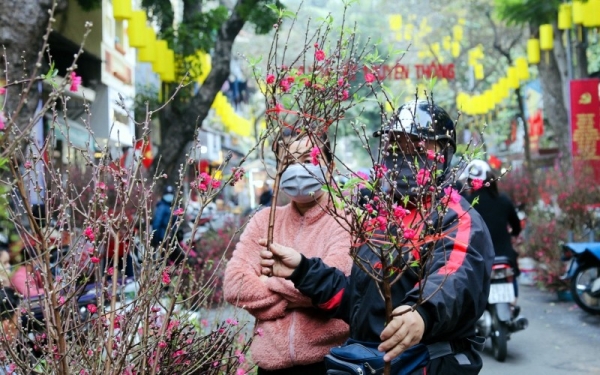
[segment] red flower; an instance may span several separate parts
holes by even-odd
[[[364,78],[365,78],[366,83],[370,84],[374,82],[375,81],[375,77],[374,75],[370,73],[366,73]]]
[[[425,169],[420,169],[417,174],[417,176],[416,181],[418,185],[422,186],[428,183],[431,179],[431,172]]]
[[[100,261],[101,260],[97,257],[94,256],[90,258],[90,261],[95,264],[98,264]]]
[[[481,189],[483,186],[483,180],[479,179],[473,179],[471,182],[471,186],[475,191]]]
[[[295,78],[292,76],[288,76],[290,77],[286,77],[288,78],[286,79],[289,84],[291,84],[295,82]]]
[[[71,72],[70,75],[71,80],[70,91],[75,92],[77,92],[79,87],[80,86],[82,82],[82,78],[79,76],[77,76],[75,72]]]
[[[95,314],[97,312],[97,308],[96,305],[92,304],[88,304],[87,306],[87,310],[92,314]]]
[[[321,61],[325,59],[326,56],[324,51],[319,49],[317,49],[315,53],[315,57],[317,61]]]
[[[459,203],[461,199],[461,197],[457,190],[451,187],[446,187],[444,190],[444,192],[450,201],[454,203]]]
[[[167,271],[166,270],[162,272],[162,283],[166,285],[168,285],[171,281],[170,277]]]
[[[0,95],[4,95],[6,92],[6,88],[4,87],[0,87]]]
[[[415,238],[416,234],[415,230],[410,228],[406,228],[403,233],[403,237],[407,240],[411,240]]]
[[[213,179],[211,182],[211,185],[213,189],[218,189],[221,185],[221,181]]]
[[[173,213],[173,215],[178,216],[182,215],[184,213],[184,209],[180,207],[181,208],[176,209]]]
[[[375,175],[377,179],[380,179],[384,177],[388,170],[386,166],[382,165],[375,164],[374,167]]]
[[[396,220],[402,220],[409,212],[409,211],[401,207],[395,206],[393,209],[393,214]]]
[[[436,158],[436,156],[435,151],[431,150],[428,150],[427,153],[427,159],[431,160],[435,160]]]
[[[316,165],[320,165],[319,164],[318,156],[321,154],[321,150],[316,146],[312,148],[310,153],[311,159],[311,163],[316,166]]]
[[[347,90],[343,90],[342,93],[342,100],[347,100],[349,97],[349,91]]]
[[[84,234],[90,241],[94,241],[95,236],[94,233],[93,229],[90,227],[88,227],[84,230]]]
[[[283,92],[288,92],[290,88],[290,83],[286,80],[282,80],[279,84]]]
[[[266,83],[269,84],[273,84],[275,81],[275,76],[271,74],[270,74],[268,75],[267,75],[266,79]]]
[[[311,85],[311,81],[307,78],[305,78],[303,82],[305,87],[310,87]]]

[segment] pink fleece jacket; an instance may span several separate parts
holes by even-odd
[[[267,236],[269,209],[265,209],[258,212],[249,222],[225,270],[224,287],[225,298],[229,303],[245,309],[257,318],[257,328],[262,328],[263,336],[255,335],[251,348],[252,359],[260,367],[268,370],[283,369],[298,365],[306,365],[321,361],[331,348],[344,342],[348,336],[348,327],[345,322],[335,319],[327,319],[319,309],[312,306],[311,300],[298,292],[290,281],[281,278],[271,277],[264,281],[260,279],[259,252],[264,249],[256,241]],[[318,206],[301,215],[292,204],[276,208],[276,220],[274,228],[274,242],[293,248],[309,257],[320,257],[327,265],[335,267],[349,274],[352,266],[352,260],[349,253],[351,239],[348,232]]]

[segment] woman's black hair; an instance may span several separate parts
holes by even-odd
[[[4,320],[11,319],[14,315],[18,306],[20,299],[13,289],[8,287],[0,288],[0,320]]]
[[[284,127],[283,129],[274,140],[272,149],[276,156],[277,164],[279,161],[277,155],[279,155],[280,149],[280,141],[285,141],[285,139],[290,138],[296,136],[296,139],[301,139],[307,137],[316,138],[320,150],[327,163],[331,163],[333,160],[333,153],[331,148],[331,144],[327,132],[313,132],[310,136],[306,133],[298,135],[297,136],[294,128]]]

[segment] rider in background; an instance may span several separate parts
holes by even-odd
[[[521,224],[515,208],[512,202],[508,196],[499,192],[497,185],[496,179],[489,164],[481,160],[473,160],[467,167],[468,179],[467,181],[469,192],[467,199],[473,206],[476,211],[481,215],[489,230],[492,240],[494,246],[495,256],[504,256],[508,258],[515,272],[514,284],[515,290],[515,298],[518,297],[518,289],[517,278],[520,273],[517,261],[518,254],[514,249],[512,245],[511,236],[517,237],[521,231]],[[514,304],[516,306],[516,298]]]

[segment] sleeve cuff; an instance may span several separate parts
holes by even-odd
[[[289,277],[285,278],[291,281],[295,284],[303,279],[307,273],[309,268],[309,262],[307,258],[302,254],[301,255],[301,259],[300,263]]]
[[[431,319],[429,314],[426,310],[422,305],[420,305],[416,307],[416,311],[419,313],[422,318],[424,322],[424,337],[428,332],[428,330],[430,326],[430,319]]]

